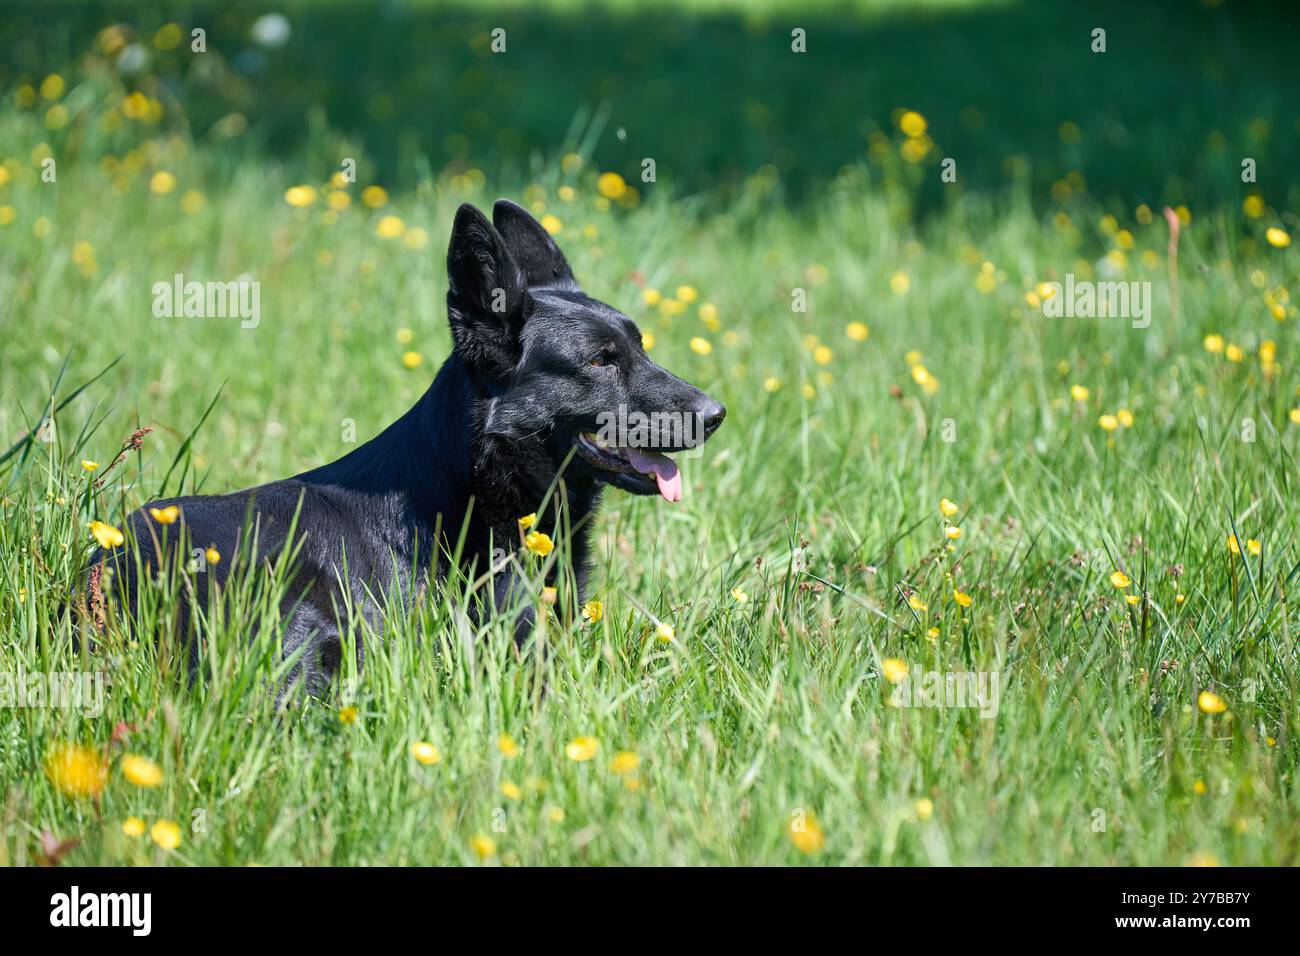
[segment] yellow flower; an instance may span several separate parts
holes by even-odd
[[[927,821],[932,817],[934,808],[933,802],[928,798],[919,798],[914,805],[914,810],[919,821]]]
[[[623,750],[615,753],[610,763],[610,770],[620,774],[633,772],[638,769],[640,762],[639,756],[635,751]]]
[[[945,517],[950,517],[956,514],[960,508],[955,502],[945,497],[940,499],[939,507],[941,514]]]
[[[676,299],[688,304],[693,303],[698,297],[698,292],[694,287],[687,285],[682,285],[677,287],[675,294]],[[700,310],[703,311],[703,306]]]
[[[952,540],[955,540],[961,537],[962,533],[962,528],[955,526],[949,525],[945,527],[945,536]]]
[[[1227,710],[1227,705],[1220,696],[1210,691],[1206,690],[1199,693],[1197,700],[1198,709],[1207,714],[1219,714]]]
[[[1238,363],[1242,361],[1244,357],[1244,351],[1239,345],[1233,344],[1228,344],[1225,350],[1225,356],[1230,362]]]
[[[413,227],[407,230],[403,238],[403,243],[407,248],[414,249],[421,249],[427,244],[428,238],[428,234],[423,228],[417,227]]]
[[[1205,783],[1202,779],[1197,779],[1193,785],[1193,792],[1198,795],[1204,795],[1208,789]]]
[[[185,192],[181,197],[180,206],[183,213],[193,216],[198,214],[203,208],[205,201],[203,194],[197,190],[191,189]]]
[[[1235,555],[1240,555],[1240,548],[1238,538],[1234,533],[1227,536],[1227,546],[1230,552]]]
[[[361,196],[362,202],[367,206],[371,208],[380,208],[388,202],[388,194],[383,187],[376,185],[372,185],[367,187],[362,191]]]
[[[656,338],[652,332],[647,331],[642,334],[642,344],[644,349],[648,351],[654,348],[656,342]]]
[[[909,668],[905,661],[899,658],[885,658],[880,662],[883,675],[890,684],[897,684],[908,678]]]
[[[601,195],[612,200],[616,200],[622,197],[627,190],[627,186],[622,176],[614,172],[606,172],[599,176],[597,182],[597,188]]]
[[[896,271],[891,276],[889,282],[890,288],[893,293],[900,296],[906,294],[910,288],[910,276],[904,271]]]
[[[508,733],[503,732],[498,735],[497,743],[497,747],[502,756],[508,759],[512,759],[518,756],[521,752],[521,748],[514,738]]]
[[[782,384],[779,378],[773,376],[769,376],[764,379],[763,386],[765,392],[774,393],[780,389]],[[1296,424],[1300,424],[1299,420]]]
[[[733,599],[737,603],[747,603],[749,600],[749,595],[741,588],[738,586],[732,588],[730,593]]]
[[[1073,400],[1077,402],[1085,402],[1089,399],[1090,392],[1087,387],[1077,384],[1070,385],[1070,394]]]
[[[1291,237],[1286,231],[1278,227],[1269,227],[1266,231],[1266,239],[1269,244],[1277,248],[1285,248],[1289,246],[1291,242]]]
[[[649,306],[654,306],[660,303],[662,299],[662,293],[658,290],[654,288],[647,288],[642,291],[641,297],[644,303]]]
[[[402,364],[409,370],[413,370],[419,367],[423,361],[423,356],[417,351],[409,350],[404,352],[401,358]]]
[[[596,738],[589,736],[577,736],[566,745],[565,752],[568,759],[577,762],[586,762],[592,760],[599,749],[599,743]]]
[[[221,555],[217,548],[210,546],[205,551],[205,559],[208,564],[215,565],[219,563],[221,559]]]
[[[121,825],[121,830],[124,835],[132,837],[138,837],[144,834],[146,829],[145,822],[142,818],[133,816],[126,819]]]
[[[176,505],[170,505],[160,508],[150,507],[148,510],[151,517],[160,524],[165,525],[169,525],[175,523],[180,515],[180,508]]]
[[[511,781],[503,781],[500,786],[500,791],[506,798],[517,802],[523,798],[523,791],[517,784]]]
[[[411,754],[416,761],[423,765],[434,765],[441,762],[442,756],[439,749],[434,744],[424,741],[419,741],[412,744],[410,750]]]
[[[309,185],[297,185],[285,190],[284,199],[289,205],[299,208],[304,208],[313,204],[317,198],[317,192],[315,188]]]
[[[1131,580],[1127,574],[1120,570],[1116,570],[1111,573],[1109,577],[1110,582],[1115,588],[1120,589],[1126,588],[1130,585]]]
[[[553,605],[557,602],[558,596],[558,590],[554,587],[543,587],[541,590],[540,599],[542,603],[549,605]]]
[[[131,754],[127,754],[122,757],[120,768],[123,775],[130,783],[143,788],[151,788],[159,786],[163,780],[163,772],[160,766],[148,758]]]
[[[99,463],[86,459],[81,461],[81,467],[88,472],[92,472],[99,468]]]
[[[1297,407],[1290,410],[1288,417],[1292,424],[1300,425],[1300,407]]]
[[[721,328],[721,324],[718,318],[718,309],[714,304],[706,302],[699,307],[697,311],[700,319],[710,331],[716,332]],[[678,290],[678,299],[683,288],[690,288],[681,286]]]
[[[469,845],[472,852],[481,860],[486,860],[496,855],[497,849],[495,841],[490,837],[484,834],[478,834],[471,838]]]
[[[547,214],[541,218],[540,223],[547,232],[553,235],[558,234],[563,230],[563,222],[556,216],[552,214]]]
[[[1208,352],[1212,354],[1219,354],[1224,351],[1225,343],[1223,336],[1216,333],[1212,333],[1205,336],[1203,340],[1203,348]]]
[[[100,521],[91,521],[89,527],[93,536],[101,548],[109,549],[121,546],[124,542],[124,535],[118,528]]]
[[[341,723],[345,725],[350,725],[355,723],[358,717],[358,710],[356,706],[349,705],[339,709],[338,714],[338,718]]]
[[[869,335],[869,330],[867,325],[860,321],[852,321],[846,327],[846,334],[848,338],[854,341],[865,341]]]
[[[1135,606],[1141,601],[1141,595],[1137,594],[1132,594],[1125,597],[1126,603],[1131,606]]]
[[[47,754],[44,764],[46,775],[54,786],[67,797],[95,797],[100,793],[107,779],[108,767],[100,753],[90,748],[74,744],[56,744]]]
[[[953,595],[954,600],[960,607],[970,607],[972,603],[972,598],[969,593],[959,590],[954,590]]]
[[[1119,421],[1116,415],[1109,414],[1104,414],[1099,417],[1098,422],[1099,426],[1104,430],[1110,432],[1116,430],[1119,426]]]
[[[550,536],[542,532],[530,531],[525,537],[525,546],[529,552],[542,557],[549,555],[554,548],[554,544]]]
[[[1256,539],[1247,539],[1247,552],[1252,556],[1259,556],[1262,552],[1262,545],[1260,541]]]
[[[45,77],[39,88],[42,97],[48,100],[58,99],[64,93],[65,85],[63,78],[56,72]]]
[[[808,811],[801,820],[792,817],[787,826],[787,833],[797,849],[803,854],[813,854],[822,850],[825,843],[825,834],[817,819],[812,813]]]
[[[340,212],[350,207],[352,200],[350,194],[341,190],[337,190],[329,193],[326,200],[330,209],[336,212]]]
[[[941,633],[938,627],[930,627],[927,632],[927,638],[933,641],[938,639]]]
[[[925,135],[928,128],[927,120],[919,112],[907,110],[899,118],[899,127],[906,136],[913,138],[918,138]]]
[[[584,604],[582,610],[582,615],[585,620],[591,623],[597,623],[603,619],[603,605],[601,601],[597,600],[592,600]]]
[[[831,348],[825,345],[820,345],[813,349],[813,358],[816,363],[820,365],[827,365],[833,360],[833,352]]]
[[[168,171],[159,170],[154,173],[150,180],[150,190],[156,194],[167,194],[174,190],[177,184],[176,177]]]
[[[400,217],[393,215],[385,215],[378,221],[375,231],[380,238],[391,239],[400,237],[405,232],[405,224]]]
[[[675,629],[669,624],[661,622],[656,625],[655,634],[658,641],[662,643],[671,643],[675,638]]]
[[[1119,423],[1122,427],[1127,428],[1132,427],[1134,420],[1133,414],[1130,410],[1122,408],[1116,414]]]
[[[178,848],[181,842],[181,830],[176,823],[166,820],[157,820],[150,829],[150,836],[154,843],[165,850],[172,851]]]
[[[701,337],[692,337],[689,342],[690,348],[699,355],[707,355],[711,353],[713,348],[710,341]]]
[[[1259,218],[1263,215],[1265,208],[1262,198],[1257,194],[1253,194],[1246,197],[1243,201],[1243,213],[1250,218]]]

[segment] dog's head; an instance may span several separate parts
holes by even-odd
[[[677,465],[666,455],[702,444],[721,423],[727,411],[720,402],[656,364],[645,352],[637,325],[615,308],[583,294],[558,246],[538,221],[518,205],[501,199],[494,206],[492,223],[472,204],[459,207],[448,251],[448,311],[457,355],[483,384],[489,398],[482,426],[484,435],[536,449],[540,445],[556,470],[571,457],[568,474],[589,477],[638,494],[660,493],[666,500],[679,501],[682,491]]]

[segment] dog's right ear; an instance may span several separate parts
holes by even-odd
[[[520,355],[519,334],[524,321],[527,296],[525,276],[512,257],[501,235],[480,211],[471,204],[462,204],[457,212],[452,230],[447,259],[449,285],[447,297],[449,319],[456,350],[469,365],[492,375],[504,374],[514,367]]]

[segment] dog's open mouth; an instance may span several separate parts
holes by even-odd
[[[619,447],[604,443],[595,433],[583,433],[578,436],[576,444],[577,451],[586,462],[594,467],[628,477],[635,483],[645,484],[647,492],[652,481],[662,497],[669,502],[680,501],[683,493],[681,475],[676,463],[665,454],[651,450]]]

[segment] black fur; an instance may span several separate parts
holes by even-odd
[[[286,654],[308,644],[293,679],[312,694],[326,687],[341,661],[339,582],[345,562],[354,606],[379,623],[366,593],[397,596],[406,608],[423,588],[446,577],[451,552],[465,525],[464,570],[482,575],[492,563],[492,550],[519,546],[518,517],[538,511],[538,529],[556,538],[557,507],[539,509],[562,466],[572,559],[581,593],[589,568],[587,533],[605,483],[639,494],[655,494],[656,483],[639,474],[610,471],[573,452],[578,433],[596,431],[597,416],[618,408],[695,414],[703,426],[697,440],[707,438],[726,414],[721,404],[651,361],[630,318],[582,293],[555,241],[527,211],[503,199],[495,204],[492,223],[468,203],[457,211],[448,251],[448,313],[455,347],[418,403],[374,439],[334,462],[284,480],[225,495],[172,498],[150,506],[180,505],[182,531],[194,547],[214,546],[224,557],[210,572],[224,582],[242,546],[261,564],[284,550],[297,511],[300,547],[291,594],[284,600]],[[158,568],[175,555],[159,554],[160,529],[145,508],[128,517],[131,534],[144,567]],[[118,596],[133,606],[135,558],[121,548],[92,558],[115,566]],[[519,580],[509,571],[493,578],[490,606],[506,607]],[[531,613],[524,609],[515,626],[520,640],[531,627]],[[696,442],[657,443],[666,452]],[[255,545],[241,538],[250,524],[256,529]]]

